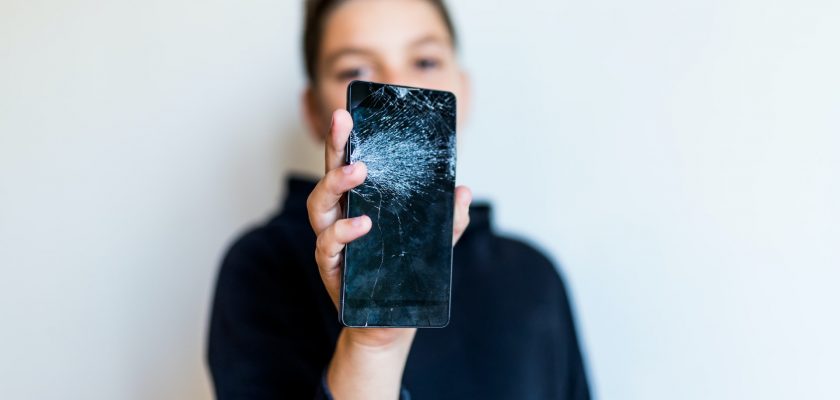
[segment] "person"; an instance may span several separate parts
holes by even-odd
[[[325,175],[316,183],[297,176],[289,177],[283,211],[235,241],[223,261],[218,275],[209,330],[208,361],[218,399],[318,398],[323,399],[587,399],[590,395],[567,292],[555,267],[546,256],[525,243],[498,235],[492,230],[489,204],[471,204],[471,193],[467,187],[456,187],[451,319],[446,328],[343,328],[336,317],[342,246],[366,233],[372,227],[369,217],[341,218],[340,195],[365,181],[367,167],[362,163],[343,166],[345,144],[353,124],[350,115],[343,110],[348,82],[357,79],[452,91],[458,98],[459,125],[463,123],[470,97],[468,78],[457,62],[455,29],[441,0],[313,0],[306,2],[304,59],[309,82],[302,103],[311,132],[325,143]]]

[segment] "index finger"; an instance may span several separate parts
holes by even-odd
[[[325,140],[325,173],[346,164],[345,160],[346,156],[346,144],[353,126],[352,118],[347,110],[339,109],[333,112],[330,130]]]

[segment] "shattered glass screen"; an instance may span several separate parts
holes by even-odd
[[[455,136],[456,104],[454,95],[447,92],[355,81],[348,87],[348,106],[354,125],[348,144],[349,162],[363,161],[368,167],[368,176],[363,184],[348,192],[345,205],[348,217],[367,215],[372,219],[372,227],[368,234],[346,245],[340,320],[347,326],[403,326],[436,327],[445,326],[449,319],[455,172]]]

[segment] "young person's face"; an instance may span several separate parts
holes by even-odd
[[[316,83],[308,88],[304,100],[304,106],[313,134],[322,137],[327,131],[331,114],[334,110],[346,107],[346,91],[348,83],[355,79],[451,91],[458,97],[458,120],[462,120],[469,104],[467,79],[457,62],[450,34],[442,17],[436,8],[427,0],[348,0],[338,7],[327,17],[316,65]]]

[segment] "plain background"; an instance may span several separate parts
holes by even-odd
[[[451,1],[462,39],[462,59],[474,78],[475,100],[471,122],[460,137],[459,181],[494,203],[498,229],[527,237],[558,260],[572,292],[594,391],[603,399],[839,399],[840,205],[840,2],[825,0],[608,0],[596,1]],[[299,55],[300,5],[298,1],[188,1],[0,0],[0,397],[7,399],[187,399],[212,397],[203,358],[208,310],[219,259],[235,235],[274,212],[283,195],[282,176],[291,169],[318,172],[320,150],[303,131],[298,102],[303,82]]]

